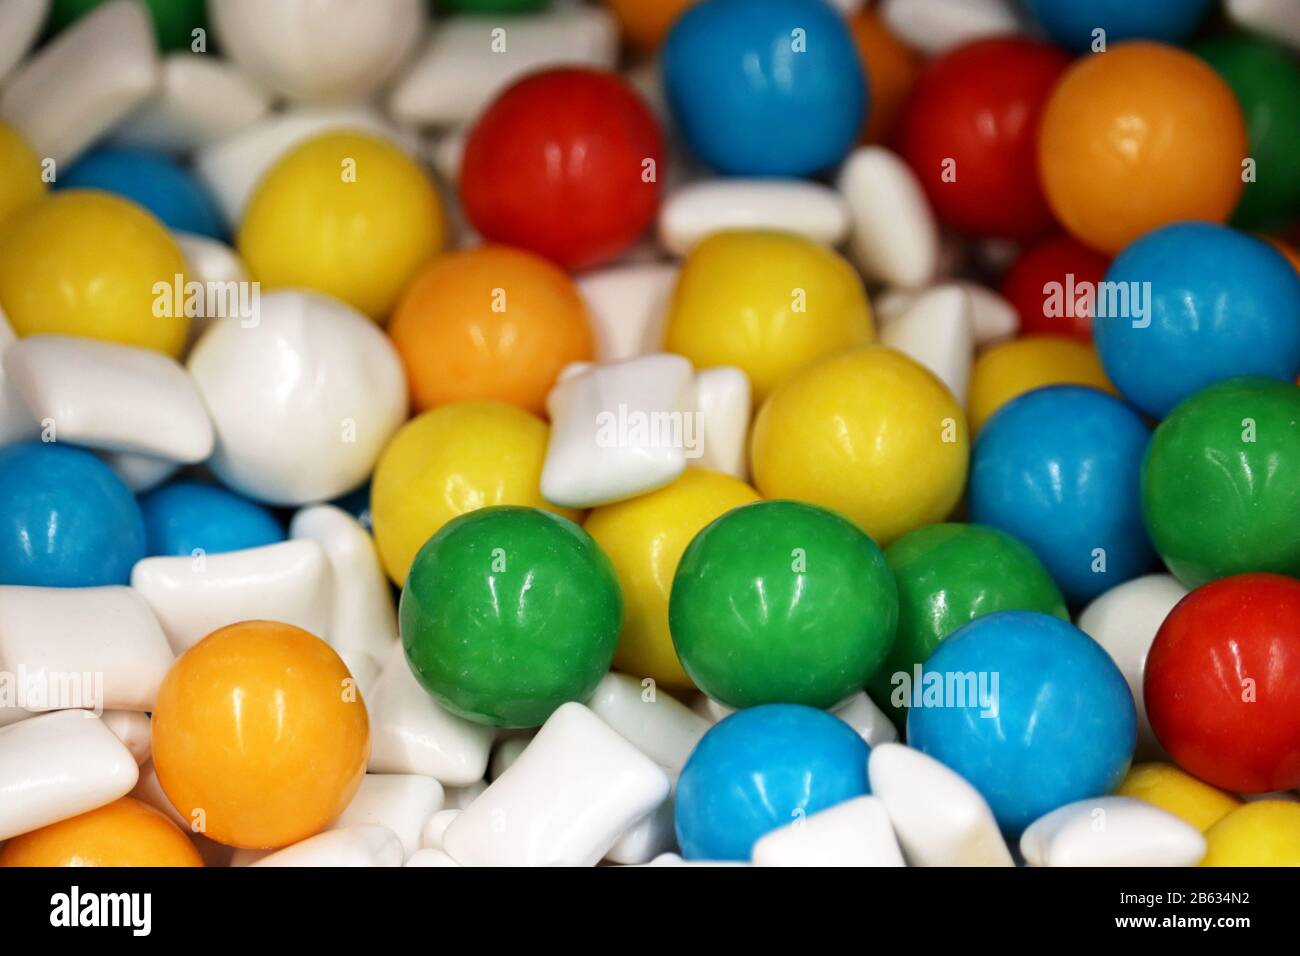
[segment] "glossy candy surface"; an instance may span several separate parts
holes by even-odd
[[[257,547],[284,540],[284,529],[269,510],[218,485],[181,480],[164,485],[141,496],[138,503],[144,520],[148,555],[192,556],[196,551],[212,554]]]
[[[0,852],[0,867],[202,867],[203,862],[189,837],[160,810],[129,796],[101,807],[18,836],[6,842]]]
[[[1116,794],[1143,800],[1169,812],[1204,832],[1240,805],[1242,801],[1199,780],[1172,764],[1164,763],[1133,764],[1124,780],[1116,790]]]
[[[1104,280],[1109,260],[1067,234],[1046,238],[1028,246],[1021,252],[1004,275],[1001,288],[1002,295],[1015,307],[1020,319],[1021,335],[1042,334],[1070,336],[1091,343],[1097,284]]]
[[[622,600],[610,561],[588,534],[567,519],[534,508],[492,507],[449,521],[417,554],[403,589],[399,615],[402,643],[413,673],[429,693],[451,711],[479,722],[508,727],[538,727],[564,702],[585,700],[609,668],[622,619]]]
[[[1253,866],[1300,866],[1300,803],[1281,800],[1265,800],[1243,805],[1227,815],[1206,832],[1208,851],[1201,865],[1238,867]]]
[[[1111,792],[1124,778],[1136,741],[1135,705],[1121,672],[1102,648],[1065,620],[1033,612],[1006,611],[975,619],[943,642],[924,666],[940,682],[939,705],[912,706],[908,717],[907,742],[961,774],[984,795],[1003,831],[1014,837],[1038,817],[1071,802]]]
[[[848,725],[823,711],[792,704],[770,704],[739,711],[714,726],[697,745],[682,771],[675,797],[675,828],[682,853],[687,859],[748,860],[754,843],[766,833],[844,801],[870,792],[866,771],[869,748]]]
[[[898,615],[898,599],[893,577],[878,546],[851,522],[827,510],[791,501],[767,501],[734,509],[701,530],[685,551],[673,581],[669,617],[674,647],[688,675],[709,696],[737,709],[770,703],[795,703],[822,708],[832,707],[864,686],[882,664],[893,643]]]
[[[1094,348],[1072,335],[1032,335],[992,345],[979,355],[972,369],[967,405],[972,432],[979,432],[992,415],[1016,397],[1042,387],[1069,384],[1086,386],[1114,393],[1114,387],[1107,378]]]
[[[1132,39],[1151,39],[1174,43],[1185,39],[1193,32],[1209,10],[1212,0],[1078,0],[1025,0],[1028,9],[1053,40],[1080,53],[1100,52],[1095,44],[1102,42],[1109,44]]]

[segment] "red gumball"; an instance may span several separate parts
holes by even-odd
[[[1091,342],[1091,326],[1096,292],[1109,264],[1108,258],[1067,235],[1056,235],[1027,246],[1012,264],[1002,282],[1002,294],[1018,310],[1021,334],[1067,335]]]
[[[616,74],[592,69],[568,68],[547,70],[525,77],[501,93],[476,122],[467,139],[460,172],[460,195],[470,223],[486,239],[530,249],[572,270],[590,267],[617,257],[638,239],[652,222],[657,209],[662,158],[662,135],[657,120],[638,94]]]
[[[916,83],[904,108],[900,129],[901,153],[920,179],[940,221],[961,232],[978,236],[1020,239],[1035,237],[1052,227],[1053,218],[1041,188],[1037,166],[1037,136],[1042,109],[1057,79],[1071,62],[1067,54],[1050,45],[1020,38],[1000,38],[975,41],[955,48],[929,64]]]
[[[1200,587],[1183,599],[1166,618],[1151,647],[1145,667],[1144,697],[1149,720],[1159,741],[1182,768],[1216,786],[1239,793],[1262,793],[1300,787],[1300,580],[1279,575],[1259,573],[1228,577]]]

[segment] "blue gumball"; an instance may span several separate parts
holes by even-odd
[[[189,556],[196,551],[213,554],[263,546],[284,540],[284,531],[280,523],[268,509],[219,486],[189,481],[176,481],[142,495],[139,502],[145,525],[148,555]]]
[[[139,508],[129,489],[106,464],[89,451],[67,445],[32,441],[0,447],[0,584],[54,587],[83,587],[128,584],[133,565],[145,555],[145,532]]]
[[[868,88],[859,54],[842,17],[825,0],[706,0],[683,15],[666,39],[662,59],[664,84],[671,111],[696,156],[724,173],[737,175],[808,176],[833,166],[851,150],[867,118]]]
[[[1156,557],[1143,523],[1140,498],[1140,468],[1152,432],[1135,410],[1110,395],[1084,386],[1051,386],[1026,393],[1003,406],[987,421],[974,446],[968,492],[971,521],[1000,528],[1024,541],[1035,552],[1071,603],[1081,603],[1148,570]]]
[[[205,187],[186,169],[167,156],[148,150],[133,148],[101,148],[81,158],[72,168],[58,177],[56,189],[97,189],[125,197],[141,205],[171,229],[225,240],[227,230],[217,204]]]
[[[1053,40],[1078,52],[1090,51],[1098,37],[1093,34],[1095,30],[1104,30],[1104,41],[1108,44],[1131,39],[1148,39],[1177,43],[1189,37],[1207,12],[1213,0],[1027,0],[1027,6],[1034,17]]]
[[[675,797],[675,828],[683,855],[688,859],[749,860],[754,843],[769,832],[818,811],[869,792],[867,773],[868,746],[848,724],[823,711],[795,704],[769,704],[738,711],[710,729],[695,748],[682,771]]]
[[[1135,704],[1123,674],[1104,649],[1076,627],[1056,617],[1029,611],[1004,611],[975,619],[946,639],[924,664],[923,680],[943,689],[908,711],[907,743],[955,770],[983,795],[1004,831],[1016,837],[1034,820],[1064,805],[1111,792],[1126,775],[1136,742]]]
[[[1293,382],[1300,373],[1300,277],[1282,255],[1265,242],[1230,228],[1201,222],[1185,222],[1156,229],[1133,242],[1115,258],[1104,277],[1111,287],[1137,291],[1150,289],[1146,315],[1103,316],[1103,296],[1099,294],[1093,328],[1099,355],[1108,377],[1130,402],[1154,417],[1163,418],[1182,400],[1203,388],[1229,378],[1252,375]]]

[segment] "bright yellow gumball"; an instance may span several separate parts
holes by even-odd
[[[1206,832],[1208,851],[1201,866],[1243,866],[1300,867],[1300,803],[1277,800],[1264,800],[1245,804],[1228,814]]]
[[[581,513],[551,505],[541,497],[540,480],[550,429],[541,419],[518,407],[493,401],[463,401],[440,406],[410,420],[397,432],[381,454],[371,482],[371,518],[375,541],[386,572],[401,586],[415,556],[426,541],[451,519],[479,508],[498,505],[535,506],[578,521]]]
[[[98,191],[67,190],[23,210],[10,219],[0,237],[0,303],[17,335],[56,334],[88,337],[151,349],[178,356],[184,344],[189,324],[174,290],[184,286],[185,257],[161,222],[133,202]]]
[[[639,678],[648,677],[665,686],[682,689],[695,687],[678,660],[669,630],[668,607],[673,578],[681,556],[695,535],[705,526],[729,510],[759,500],[759,495],[747,484],[722,473],[691,467],[667,487],[632,499],[594,509],[585,523],[586,530],[608,555],[618,576],[624,600],[624,621],[613,663],[616,669]]]
[[[775,391],[760,410],[753,429],[751,449],[755,485],[764,497],[796,499],[829,508],[854,521],[882,547],[912,529],[947,518],[962,494],[968,468],[969,438],[964,413],[948,389],[931,373],[905,355],[883,346],[867,346],[822,360],[799,373]]]
[[[978,357],[972,370],[967,407],[972,431],[977,432],[1000,407],[1020,395],[1041,387],[1060,384],[1076,384],[1090,386],[1115,394],[1119,394],[1107,377],[1092,346],[1064,336],[1034,335],[993,345]]]
[[[723,231],[704,239],[687,255],[675,289],[667,321],[666,350],[689,358],[697,368],[722,365],[738,366],[748,374],[757,403],[789,377],[822,356],[874,341],[872,314],[860,278],[848,262],[832,250],[796,235],[767,231]]]
[[[444,232],[441,204],[432,180],[404,152],[384,139],[360,133],[328,133],[306,141],[280,160],[262,179],[249,203],[236,242],[254,277],[267,288],[306,288],[332,295],[380,321],[390,314],[402,289],[418,269],[442,249]]]
[[[1241,805],[1238,799],[1194,777],[1172,764],[1153,762],[1134,765],[1116,791],[1117,795],[1126,796],[1141,800],[1173,814],[1203,832]]]
[[[42,178],[40,160],[18,133],[10,126],[0,122],[0,223],[4,222],[10,215],[40,199],[44,195],[46,186]]]

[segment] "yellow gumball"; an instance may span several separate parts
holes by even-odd
[[[763,231],[725,231],[714,234],[697,245],[686,258],[674,292],[667,321],[666,350],[688,357],[698,368],[721,365],[738,366],[748,374],[757,403],[789,377],[817,359],[828,354],[875,341],[872,316],[860,278],[848,262],[832,250],[792,234]]]
[[[45,192],[45,183],[42,178],[40,160],[18,133],[10,126],[0,122],[0,225],[16,212],[42,198]]]
[[[1208,850],[1201,866],[1241,866],[1300,867],[1300,803],[1278,800],[1263,800],[1243,805],[1229,813],[1206,832]]]
[[[729,510],[759,500],[758,494],[747,484],[722,473],[699,468],[690,468],[667,487],[632,499],[594,509],[586,520],[586,530],[608,555],[618,576],[624,600],[624,621],[613,663],[616,669],[641,678],[648,677],[665,686],[682,689],[695,687],[678,660],[669,630],[668,607],[673,577],[684,550],[702,528]]]
[[[1172,764],[1154,762],[1133,765],[1117,790],[1116,794],[1142,800],[1172,814],[1204,832],[1242,804],[1236,798],[1194,777]]]
[[[854,521],[882,547],[916,527],[944,520],[959,500],[968,471],[969,441],[964,413],[948,389],[930,372],[903,354],[882,346],[867,346],[822,360],[799,373],[775,391],[760,410],[753,429],[751,449],[755,485],[764,497],[797,499],[835,510]]]
[[[540,493],[540,478],[549,436],[547,423],[519,407],[491,401],[465,401],[444,405],[419,415],[401,427],[380,455],[371,484],[371,518],[375,541],[385,570],[393,581],[401,585],[417,552],[448,520],[479,508],[497,505],[518,505],[542,508],[578,521],[579,513],[546,503]]]
[[[1075,384],[1091,386],[1114,394],[1118,394],[1103,370],[1094,348],[1088,344],[1062,336],[1036,335],[1012,340],[992,346],[978,357],[972,370],[967,407],[972,431],[977,432],[1000,407],[1020,395],[1041,387],[1060,384]]]
[[[308,288],[339,298],[378,320],[390,314],[402,289],[418,269],[443,248],[442,207],[435,186],[421,168],[396,146],[376,136],[350,132],[325,134],[305,142],[281,159],[262,179],[250,201],[236,242],[254,277],[267,288]]]
[[[183,288],[185,263],[181,250],[162,224],[134,202],[97,191],[67,190],[19,212],[9,220],[0,238],[0,305],[18,335],[53,334],[89,337],[152,349],[178,356],[184,344],[189,324],[174,289]]]

